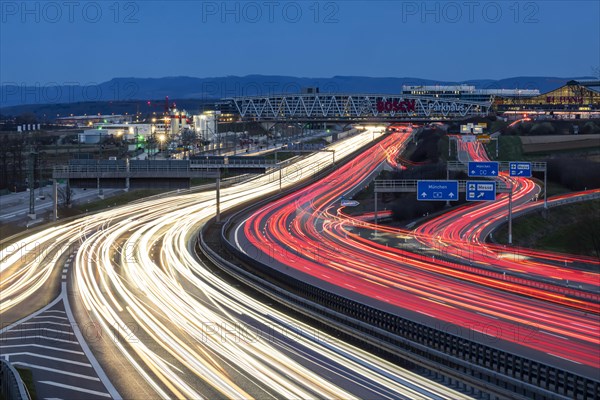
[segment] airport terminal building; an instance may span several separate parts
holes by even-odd
[[[471,85],[462,85],[446,86],[440,85],[418,86],[403,86],[402,93],[408,95],[415,95],[447,99],[451,98],[475,101],[493,101],[493,110],[498,114],[511,118],[519,118],[525,115],[533,116],[543,119],[579,119],[600,118],[600,81],[577,81],[573,80],[560,87],[546,93],[541,93],[536,89],[477,89]]]
[[[542,118],[553,119],[579,119],[600,118],[600,81],[575,81],[573,80],[568,82],[563,86],[546,93],[529,97],[499,96],[494,99],[494,108],[499,114],[520,116],[526,114]]]
[[[471,101],[486,102],[492,101],[496,97],[527,98],[540,95],[539,90],[535,89],[479,89],[472,85],[461,84],[459,85],[403,85],[402,90],[402,94],[406,95],[423,96],[433,97],[443,99],[447,99],[451,98]]]

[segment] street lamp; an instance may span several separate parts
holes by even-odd
[[[160,134],[158,137],[160,143],[159,147],[159,151],[163,151],[163,145],[166,140],[166,135],[164,134]]]

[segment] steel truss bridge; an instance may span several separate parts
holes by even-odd
[[[233,97],[226,100],[232,103],[235,109],[244,120],[260,121],[340,121],[363,122],[422,121],[459,120],[471,117],[488,115],[493,99],[487,102],[478,102],[455,99],[444,99],[422,96],[371,94],[317,94],[290,94],[247,97]]]

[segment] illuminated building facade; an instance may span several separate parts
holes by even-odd
[[[563,86],[546,93],[537,96],[522,98],[524,97],[499,96],[495,98],[494,107],[499,114],[519,116],[523,114],[527,114],[549,119],[577,119],[600,118],[600,81],[594,81],[580,82],[572,80],[568,82]]]
[[[478,89],[473,85],[466,85],[463,84],[459,85],[403,85],[401,94],[408,95],[427,96],[437,98],[449,98],[473,101],[481,101],[485,102],[490,101],[495,97],[500,96],[522,98],[536,96],[540,94],[539,90],[535,89]]]

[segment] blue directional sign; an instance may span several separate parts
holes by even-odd
[[[494,201],[496,198],[496,181],[466,181],[466,201]]]
[[[468,176],[473,177],[484,177],[488,176],[492,177],[494,176],[498,176],[499,166],[498,162],[468,162]]]
[[[519,177],[531,177],[531,171],[532,171],[530,162],[510,162],[509,165],[509,174],[510,176]]]
[[[458,181],[450,181],[446,180],[440,181],[425,180],[421,181],[417,181],[417,200],[426,201],[454,201],[458,200]]]

